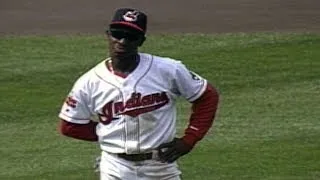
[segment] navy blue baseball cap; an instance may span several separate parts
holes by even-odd
[[[138,10],[131,8],[119,8],[121,9],[117,9],[110,24],[110,28],[119,28],[119,27],[123,28],[127,28],[135,30],[144,34],[146,33],[147,27],[147,15],[144,13]]]

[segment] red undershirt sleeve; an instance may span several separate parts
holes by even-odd
[[[95,130],[98,123],[93,121],[91,121],[87,124],[77,124],[69,122],[66,121],[61,119],[60,122],[58,129],[59,129],[60,133],[66,136],[71,137],[77,139],[89,141],[98,141],[98,137]]]
[[[189,124],[185,131],[185,135],[183,137],[184,142],[189,145],[193,146],[199,141],[203,138],[210,128],[212,126],[217,109],[219,100],[219,95],[217,91],[212,85],[208,84],[206,89],[202,96],[196,100],[192,103],[192,112],[190,117]]]

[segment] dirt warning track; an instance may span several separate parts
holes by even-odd
[[[209,33],[242,32],[279,31],[298,32],[320,32],[320,0],[267,0],[200,0],[196,1],[192,0],[177,0],[173,1],[167,0],[141,0],[137,1],[125,0],[110,1],[102,0],[80,0],[76,1],[72,0],[57,0],[53,1],[31,0],[26,1],[14,0],[2,0],[0,3],[0,35],[9,34],[54,34],[77,33],[102,33],[109,21],[115,9],[119,7],[134,7],[146,12],[149,16],[149,33],[168,32],[200,32]]]

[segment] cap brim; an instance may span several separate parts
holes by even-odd
[[[145,33],[143,29],[136,25],[129,22],[117,21],[119,22],[112,22],[110,25],[110,26],[115,25],[120,25],[124,27],[127,27],[132,28],[139,31],[143,33]]]

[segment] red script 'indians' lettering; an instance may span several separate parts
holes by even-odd
[[[102,120],[106,123],[110,123],[111,121],[114,117],[114,115],[128,115],[132,117],[135,117],[141,114],[156,110],[160,108],[169,102],[169,98],[165,92],[160,92],[162,93],[156,93],[143,96],[139,93],[132,93],[130,98],[125,102],[116,102],[112,101],[108,103],[104,106],[102,112],[104,114],[100,114],[100,120]]]

